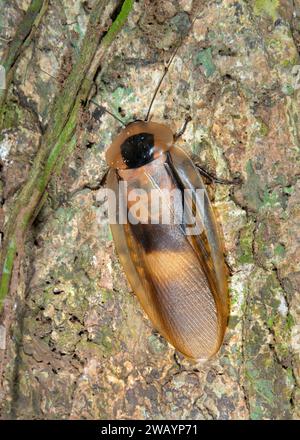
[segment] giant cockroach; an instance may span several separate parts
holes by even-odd
[[[117,251],[127,277],[143,308],[157,330],[178,350],[187,357],[197,360],[209,358],[217,352],[222,343],[229,315],[227,274],[220,235],[211,204],[199,171],[184,151],[175,146],[176,137],[166,125],[150,121],[150,114],[153,102],[164,77],[176,53],[176,49],[169,62],[152,98],[145,120],[137,120],[126,125],[106,151],[106,160],[109,168],[106,179],[106,187],[118,194],[120,182],[127,182],[128,191],[142,188],[148,195],[153,189],[179,189],[182,194],[186,188],[191,191],[193,209],[199,205],[197,189],[202,189],[202,231],[195,234],[185,235],[186,225],[183,220],[177,224],[156,224],[136,222],[110,224]],[[123,201],[129,210],[131,200],[127,199]]]

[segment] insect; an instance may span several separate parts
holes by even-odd
[[[227,273],[219,230],[209,198],[199,171],[185,152],[176,146],[176,137],[167,125],[150,121],[149,116],[154,99],[170,64],[175,56],[175,51],[168,64],[155,92],[145,119],[133,121],[124,127],[106,151],[106,159],[109,169],[106,178],[106,187],[118,194],[120,182],[127,183],[128,192],[142,189],[148,196],[154,189],[171,191],[176,188],[182,194],[188,189],[192,195],[192,210],[196,209],[200,202],[196,189],[201,189],[203,209],[201,217],[202,231],[190,235],[186,234],[187,225],[184,220],[176,224],[129,222],[122,224],[118,223],[110,225],[117,252],[129,282],[155,329],[180,352],[187,357],[196,360],[208,359],[218,351],[222,343],[227,323],[229,312]],[[124,194],[124,200],[118,203],[126,204],[129,213],[132,200]],[[117,212],[121,207],[117,204]]]

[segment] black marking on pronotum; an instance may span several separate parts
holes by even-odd
[[[154,159],[154,138],[153,134],[147,133],[139,133],[141,134],[134,135],[127,138],[125,142],[121,146],[121,154],[124,162],[128,168],[137,168],[146,164],[150,162]]]

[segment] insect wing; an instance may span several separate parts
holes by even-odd
[[[229,307],[227,276],[227,270],[224,259],[224,248],[221,239],[221,232],[204,184],[200,174],[189,157],[184,151],[177,147],[172,147],[169,152],[169,162],[172,169],[183,188],[192,191],[197,199],[197,193],[195,189],[202,189],[202,197],[200,203],[204,204],[200,209],[202,223],[204,230],[201,234],[189,237],[202,263],[210,283],[218,309],[221,328],[221,333],[220,337],[222,341],[228,319]]]
[[[160,327],[159,313],[156,312],[157,306],[153,292],[152,286],[148,284],[144,273],[144,269],[139,258],[139,254],[137,251],[137,245],[130,240],[131,233],[127,224],[114,223],[110,225],[114,241],[119,258],[132,289],[140,300],[141,304],[158,331],[161,332],[164,330]],[[116,169],[110,169],[107,176],[106,186],[114,192],[116,196],[116,212],[118,213],[120,209],[119,184]]]

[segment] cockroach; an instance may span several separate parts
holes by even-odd
[[[137,222],[117,223],[110,225],[117,252],[129,282],[155,329],[183,355],[194,360],[208,359],[218,352],[223,340],[228,320],[229,308],[227,273],[221,237],[210,200],[199,171],[187,154],[175,145],[177,137],[167,125],[150,121],[150,113],[156,95],[164,77],[177,51],[175,50],[160,80],[152,99],[145,119],[131,122],[123,128],[106,151],[106,161],[109,167],[106,177],[106,187],[118,194],[119,182],[126,182],[128,190],[142,189],[148,194],[154,189],[177,189],[182,193],[188,189],[192,195],[194,207],[199,205],[197,188],[202,190],[202,229],[199,233],[186,235],[186,223],[158,224]],[[129,208],[131,199],[120,201]]]

